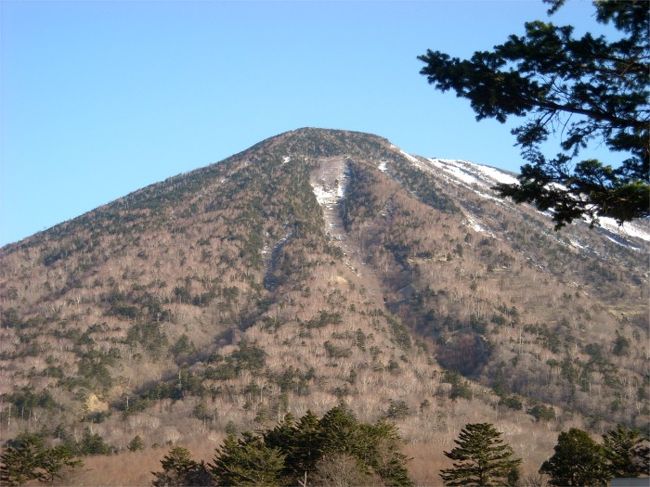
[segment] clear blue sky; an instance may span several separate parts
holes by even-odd
[[[539,0],[504,1],[336,2],[100,2],[0,1],[0,245],[20,239],[99,206],[146,185],[222,159],[274,134],[305,126],[360,130],[384,136],[408,152],[429,156],[461,158],[514,170],[521,164],[508,129],[494,121],[476,122],[467,101],[434,91],[418,73],[423,64],[415,58],[429,48],[463,56],[504,41],[509,33],[522,33],[524,21],[545,18],[546,5]],[[580,31],[594,26],[592,5],[586,0],[570,0],[552,21],[575,24]]]

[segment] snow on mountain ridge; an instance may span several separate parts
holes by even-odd
[[[498,197],[492,188],[497,184],[518,184],[517,178],[513,175],[496,168],[468,161],[451,159],[414,157],[395,146],[391,146],[408,160],[418,167],[462,186],[472,191],[481,197],[493,200],[503,204],[504,200]],[[626,222],[620,225],[612,218],[599,216],[598,221],[603,230],[626,239],[638,239],[650,243],[650,232],[633,222]],[[549,217],[549,213],[543,212],[545,216]]]
[[[468,161],[434,158],[428,158],[427,160],[438,167],[453,175],[458,175],[464,182],[470,182],[484,186],[493,186],[497,183],[514,184],[518,182],[516,178],[498,169]]]
[[[628,237],[635,238],[650,242],[650,234],[631,222],[625,222],[621,225],[618,224],[615,219],[607,217],[599,217],[598,219],[601,227],[611,232],[627,238]]]

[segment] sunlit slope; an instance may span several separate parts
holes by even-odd
[[[525,442],[529,431],[536,430],[541,452],[555,440],[546,425],[580,424],[595,430],[611,423],[647,424],[647,280],[648,232],[643,223],[592,229],[579,222],[557,234],[548,215],[498,199],[490,187],[513,176],[480,164],[410,156],[380,136],[336,130],[302,129],[270,138],[222,162],[156,184],[0,250],[1,365],[1,414],[3,440],[28,427],[52,435],[59,424],[72,431],[91,425],[111,444],[122,448],[137,433],[153,444],[210,435],[220,439],[225,430],[272,423],[286,413],[322,412],[343,400],[364,420],[391,417],[409,441],[426,442],[436,435],[450,444],[456,430],[466,422],[487,420],[500,424],[514,442]]]

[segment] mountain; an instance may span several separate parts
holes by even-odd
[[[55,439],[80,438],[85,428],[120,450],[137,434],[147,445],[220,439],[223,432],[271,425],[289,411],[297,417],[310,409],[320,413],[343,401],[364,421],[388,416],[412,446],[415,476],[424,481],[437,478],[431,468],[420,467],[447,448],[465,422],[495,422],[532,472],[550,453],[559,429],[577,425],[599,433],[617,422],[644,428],[648,423],[648,256],[650,237],[648,221],[619,226],[605,218],[597,229],[579,221],[557,233],[548,214],[495,197],[493,183],[514,181],[513,175],[482,164],[409,155],[379,136],[348,131],[305,128],[275,136],[221,162],[160,182],[0,250],[1,372],[0,432],[3,442],[27,428]]]

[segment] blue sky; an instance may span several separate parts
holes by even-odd
[[[176,2],[22,1],[0,0],[0,245],[18,240],[87,211],[146,185],[222,159],[274,134],[305,126],[360,130],[384,136],[408,152],[429,156],[461,158],[516,171],[521,163],[508,128],[494,121],[476,122],[467,102],[433,90],[419,73],[422,63],[415,58],[429,48],[464,57],[504,41],[509,33],[522,33],[524,21],[547,18],[542,0],[378,2]],[[576,25],[578,31],[594,27],[592,3],[584,0],[571,0],[552,20]]]

